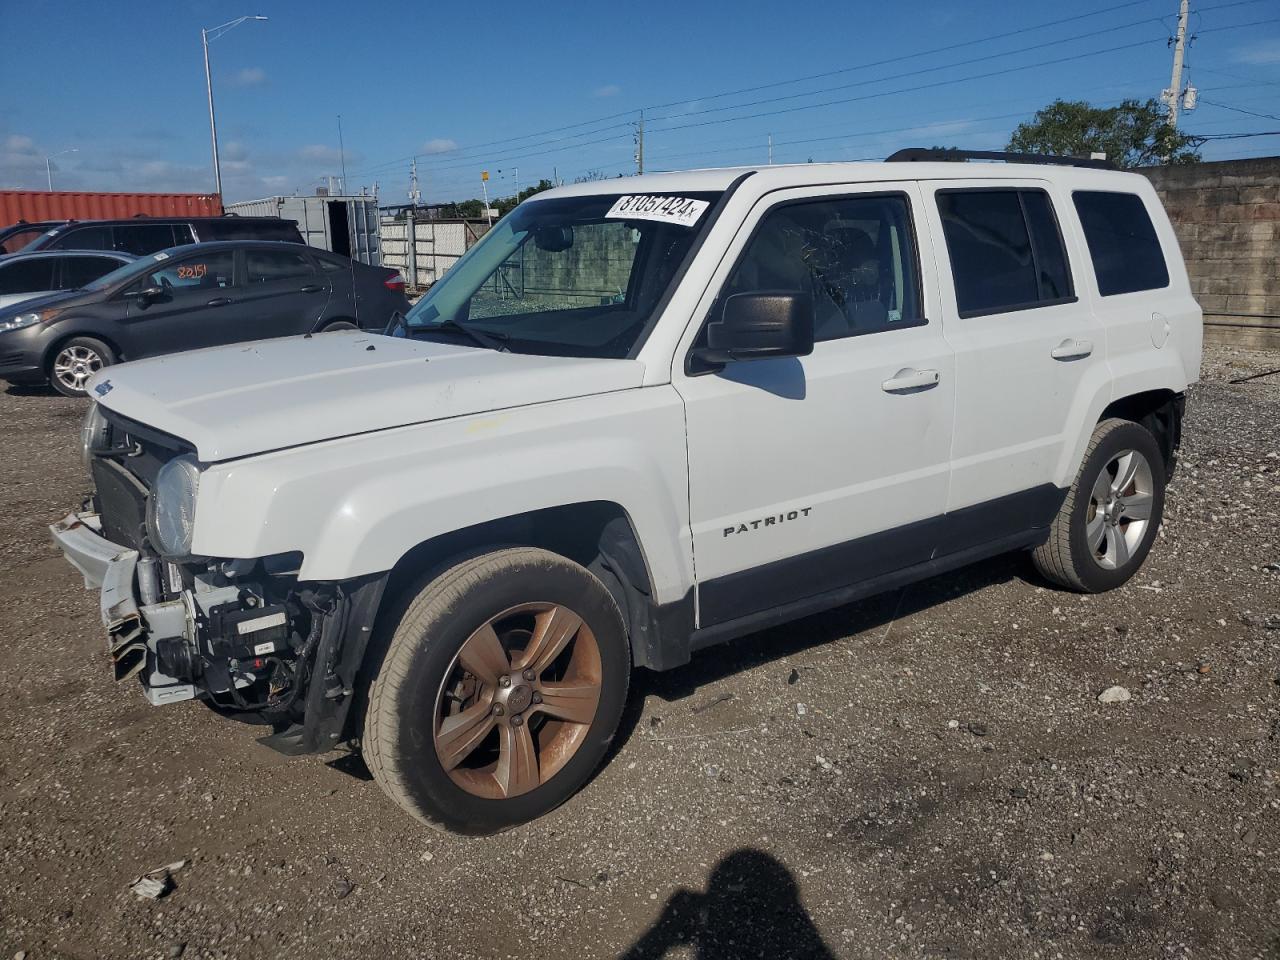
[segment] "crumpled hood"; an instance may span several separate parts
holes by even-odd
[[[102,370],[89,382],[89,394],[109,410],[194,444],[201,462],[215,462],[272,450],[405,425],[632,388],[641,386],[644,365],[637,361],[534,356],[352,331],[235,344],[136,361]]]

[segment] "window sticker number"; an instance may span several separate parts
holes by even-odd
[[[648,195],[628,195],[620,198],[604,216],[610,219],[649,220],[693,227],[710,204],[706,201],[688,198]]]
[[[207,274],[207,264],[201,263],[200,264],[184,265],[180,265],[177,269],[177,276],[179,280],[204,278]]]

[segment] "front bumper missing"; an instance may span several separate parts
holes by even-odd
[[[101,616],[107,631],[107,644],[116,681],[122,681],[134,676],[141,676],[147,699],[155,705],[193,698],[197,693],[193,685],[180,683],[147,666],[155,663],[154,646],[156,640],[171,636],[190,636],[195,628],[189,607],[182,599],[140,606],[135,593],[136,573],[140,553],[136,550],[113,543],[101,535],[101,523],[96,513],[69,514],[49,528],[55,544],[68,560],[83,576],[86,588],[99,588]]]

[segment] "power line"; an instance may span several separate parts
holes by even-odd
[[[797,99],[822,93],[885,82],[998,59],[1112,33],[1120,30],[1153,22],[1152,17],[1104,29],[1052,40],[1017,49],[900,73],[828,87],[806,92],[693,111],[668,117],[658,117],[657,120],[693,116]]]
[[[1197,139],[1208,140],[1229,140],[1271,136],[1280,136],[1280,130],[1268,131],[1242,133],[1216,134],[1199,135]]]
[[[1201,103],[1238,113],[1254,117],[1280,121],[1280,116],[1251,111],[1209,100],[1202,97],[1200,99]]]
[[[695,101],[712,100],[744,93],[839,75],[985,43],[1033,32],[1138,6],[1151,0],[1131,0],[1090,12],[1044,22],[1013,30],[926,50],[798,78],[784,80],[661,104],[644,107],[645,110],[659,110]],[[510,144],[540,136],[581,128],[632,115],[635,111],[626,111],[528,134],[461,146],[445,152],[455,155],[497,145]],[[365,173],[379,170],[425,156],[418,153],[371,165],[358,172]],[[525,149],[602,132],[613,127],[606,127],[536,144],[528,144],[519,149]],[[1262,2],[1267,0],[1235,0],[1229,3],[1216,5],[1205,9],[1214,10]],[[1134,23],[1117,26],[1097,33],[1109,32],[1150,21],[1158,22],[1158,18],[1148,18]],[[1009,52],[952,64],[956,66],[991,58],[1012,55],[1020,51]],[[796,96],[814,95],[823,91],[818,90]],[[1033,50],[1047,45],[1039,44],[1024,50]],[[1075,37],[1051,42],[1068,42]],[[618,127],[631,125],[627,123],[612,125]],[[891,77],[867,82],[882,82]],[[921,72],[946,68],[934,67]],[[735,109],[731,106],[714,109]],[[910,71],[900,76],[914,75]],[[738,108],[753,104],[738,104]]]
[[[896,90],[839,99],[740,116],[661,128],[660,132],[665,132],[775,115],[875,99],[993,77],[1070,62],[1156,43],[1163,42],[1157,39],[1144,40],[1080,54],[961,77],[936,81]]]
[[[710,100],[818,79],[823,79],[856,71],[936,54],[1024,34],[1140,5],[1150,0],[1133,0],[1087,13],[1045,22],[1011,31],[925,50],[797,78],[772,82],[707,96],[697,97],[652,106],[645,109],[659,110],[697,101]],[[1243,3],[1263,2],[1263,0],[1237,0]]]

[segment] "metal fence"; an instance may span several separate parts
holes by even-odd
[[[485,221],[465,220],[431,220],[419,221],[389,217],[383,217],[380,226],[380,241],[383,265],[389,268],[399,269],[410,287],[418,290],[425,289],[435,283],[490,227]]]

